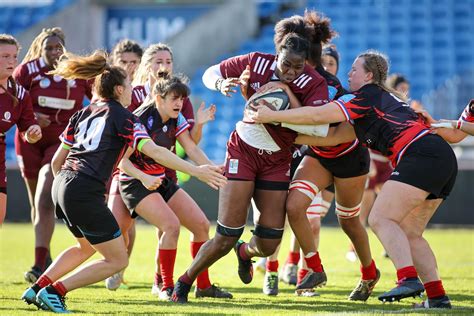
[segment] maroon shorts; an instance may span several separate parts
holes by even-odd
[[[389,178],[393,170],[390,161],[382,162],[383,161],[373,160],[372,161],[375,166],[376,171],[376,175],[375,176],[370,178],[369,181],[368,189],[372,189],[373,191],[377,185],[381,185],[386,182]]]
[[[52,125],[54,126],[42,129],[42,138],[36,144],[31,144],[26,141],[17,130],[15,137],[15,147],[19,165],[23,177],[29,179],[33,179],[37,178],[41,167],[50,163],[56,151],[60,144],[59,136],[62,133],[66,126]]]
[[[281,150],[277,152],[270,152],[252,147],[244,142],[238,135],[235,130],[231,135],[227,145],[226,163],[225,170],[225,176],[230,180],[234,180],[255,181],[255,188],[266,190],[288,190],[290,179],[290,164],[292,159],[291,150]]]
[[[4,137],[5,136],[1,136],[3,139],[0,140],[0,192],[6,193],[7,182],[6,171],[6,145]]]

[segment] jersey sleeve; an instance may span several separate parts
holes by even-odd
[[[346,119],[346,121],[350,121],[365,116],[368,111],[372,108],[368,103],[368,98],[362,93],[357,93],[353,94],[347,94],[342,96],[337,100],[334,101],[339,107],[343,113]]]
[[[177,121],[176,131],[175,136],[177,137],[187,130],[190,129],[190,125],[182,114],[183,113],[179,113]]]
[[[14,69],[13,75],[12,75],[15,81],[24,87],[28,90],[31,84],[31,80],[27,70],[26,64],[22,64],[18,66]]]
[[[62,143],[68,147],[72,147],[74,145],[75,141],[75,128],[79,115],[84,111],[79,111],[72,115],[70,119],[67,126],[63,132],[59,137]]]
[[[303,94],[301,102],[303,106],[318,106],[326,104],[329,101],[328,88],[327,84],[325,80],[321,80],[309,86]]]
[[[20,117],[17,123],[18,128],[20,132],[26,131],[29,127],[33,125],[38,124],[34,114],[33,109],[32,102],[28,92],[24,88],[19,86],[18,88],[21,90],[19,94],[24,96],[19,100],[19,104],[16,106],[21,106],[21,112]]]
[[[117,126],[118,134],[124,141],[128,146],[136,150],[139,142],[143,139],[150,139],[145,127],[140,121],[139,118],[134,115],[126,110],[127,114],[121,124]]]
[[[220,70],[223,77],[224,78],[239,77],[245,69],[247,65],[250,65],[253,57],[256,53],[251,53],[249,54],[236,56],[225,60],[220,63]]]
[[[467,122],[474,123],[474,100],[473,98],[465,108],[462,113],[459,119]]]

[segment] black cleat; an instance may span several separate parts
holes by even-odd
[[[419,296],[424,292],[424,286],[418,278],[411,278],[409,279],[403,279],[397,282],[398,286],[391,290],[380,295],[378,299],[383,302],[388,302],[399,301],[405,298]]]
[[[195,297],[198,298],[202,298],[206,297],[213,298],[224,298],[229,299],[233,298],[233,295],[229,292],[225,290],[214,284],[209,287],[210,288],[204,289],[199,289],[196,285],[195,292]]]
[[[325,272],[324,271],[320,272],[315,272],[311,271],[306,274],[306,275],[297,286],[296,289],[296,294],[301,296],[303,292],[312,291],[314,291],[315,288],[324,286],[327,282],[327,277]]]
[[[37,266],[33,266],[30,270],[24,273],[24,278],[27,282],[32,284],[36,282],[38,278],[42,275],[43,271],[38,267]]]
[[[188,295],[191,289],[191,285],[178,280],[175,284],[175,286],[171,296],[170,301],[181,304],[186,304],[188,301]]]
[[[361,279],[358,285],[352,292],[349,296],[349,300],[358,301],[366,301],[370,296],[375,286],[379,280],[381,275],[379,270],[377,268],[376,270],[376,275],[375,279],[369,280],[363,280]]]
[[[244,284],[250,284],[253,278],[253,269],[252,262],[249,258],[249,260],[244,260],[240,258],[239,251],[240,247],[244,244],[244,240],[240,240],[235,244],[234,249],[238,259],[238,274],[241,280]]]
[[[412,308],[419,309],[442,308],[447,309],[451,309],[452,307],[449,297],[447,295],[437,298],[428,299],[418,304],[414,304]]]

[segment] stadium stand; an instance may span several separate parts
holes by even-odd
[[[474,35],[472,21],[474,17],[474,2],[467,0],[423,0],[419,1],[397,0],[380,1],[370,0],[308,0],[305,6],[325,13],[332,21],[333,28],[341,35],[334,41],[341,55],[339,72],[338,76],[345,86],[347,81],[347,74],[355,57],[361,52],[370,48],[385,52],[391,58],[391,71],[405,74],[411,83],[411,97],[420,100],[435,117],[457,117],[464,106],[463,102],[468,99],[474,90]],[[239,95],[227,98],[204,88],[200,80],[205,69],[200,69],[191,79],[193,96],[218,105],[216,124],[210,124],[206,127],[202,145],[213,161],[223,161],[225,153],[224,145],[230,132],[242,115],[243,102]],[[275,20],[295,14],[303,14],[303,8],[285,10],[287,2],[267,1],[259,4],[259,17],[264,23],[258,36],[245,42],[238,51],[227,54],[217,59],[216,63],[230,56],[256,51],[274,53],[273,28]],[[451,84],[454,89],[446,89],[452,94],[441,99],[432,97],[434,89]],[[274,17],[274,21],[266,23],[270,17]]]

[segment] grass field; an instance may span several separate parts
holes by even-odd
[[[349,263],[344,257],[348,244],[348,239],[339,228],[323,228],[322,233],[321,256],[328,275],[328,285],[319,291],[322,296],[309,298],[296,297],[293,293],[295,289],[280,282],[280,294],[276,297],[269,297],[262,294],[263,275],[257,273],[252,283],[248,285],[241,284],[236,271],[237,266],[235,255],[231,253],[211,267],[211,280],[234,293],[234,300],[195,299],[191,293],[189,304],[182,306],[160,301],[150,294],[154,268],[154,255],[156,242],[154,229],[146,225],[139,225],[137,231],[137,240],[130,264],[125,276],[130,288],[111,292],[105,289],[103,282],[68,293],[68,308],[73,312],[84,314],[191,314],[195,315],[214,314],[267,314],[278,315],[343,313],[356,314],[394,314],[419,313],[411,309],[411,305],[420,299],[407,299],[399,303],[382,305],[375,296],[393,287],[395,279],[395,271],[390,260],[381,257],[382,248],[374,235],[370,235],[371,243],[375,260],[382,273],[382,277],[372,297],[365,303],[347,301],[347,296],[356,284],[359,277],[359,263]],[[450,230],[431,229],[425,235],[432,245],[437,257],[446,290],[450,296],[454,307],[450,314],[474,314],[474,232],[468,229]],[[26,305],[19,297],[27,286],[23,279],[23,274],[33,261],[33,230],[30,224],[5,224],[0,230],[0,315],[21,315],[33,313],[47,313],[37,311],[35,307]],[[175,272],[176,279],[190,263],[189,244],[189,234],[183,230],[180,240]],[[52,252],[54,256],[75,241],[64,225],[57,225],[52,244]],[[288,250],[288,234],[286,234],[280,258],[280,267]],[[250,234],[247,229],[244,239],[248,240]],[[446,313],[432,310],[429,314]]]

